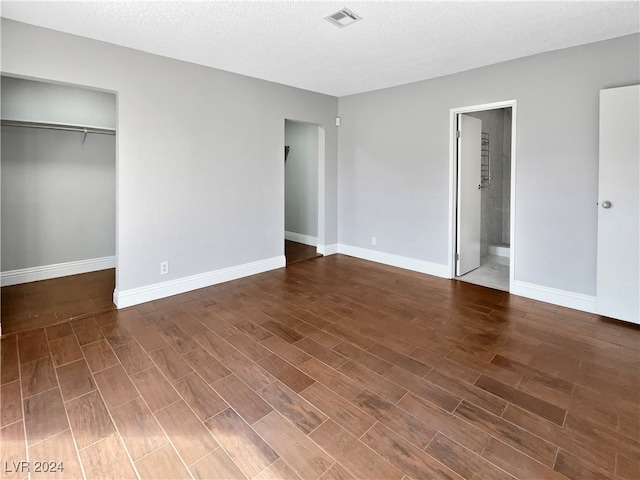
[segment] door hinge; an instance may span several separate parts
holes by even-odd
[[[456,253],[455,256],[455,260],[458,261],[459,261],[459,253]]]
[[[460,130],[457,130],[456,133],[456,138],[461,138],[461,134]]]

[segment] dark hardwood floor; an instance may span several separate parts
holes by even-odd
[[[7,334],[38,328],[43,328],[86,316],[116,309],[112,299],[115,286],[115,268],[100,271],[10,286],[2,287],[0,304],[2,320],[2,333]],[[285,256],[288,265],[320,257],[315,247],[296,242],[285,240]]]
[[[2,329],[3,335],[36,328],[42,328],[85,316],[104,312],[115,309],[113,302],[113,293],[115,286],[115,269],[108,269],[99,271],[4,287],[1,288],[1,303]]]
[[[341,255],[335,255],[153,302],[4,336],[1,345],[1,437],[3,478],[28,478],[25,471],[15,472],[17,462],[47,460],[55,470],[63,462],[64,472],[31,474],[31,478],[119,478],[381,479],[414,480],[435,478],[602,479],[640,479],[640,329],[624,323],[515,296],[467,283],[426,276]]]
[[[323,256],[317,253],[317,247],[306,245],[301,243],[285,240],[285,251],[286,263],[289,265]]]

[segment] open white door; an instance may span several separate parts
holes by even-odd
[[[640,324],[640,133],[640,85],[600,90],[599,196],[598,211],[597,288],[597,311],[601,315]]]
[[[456,275],[461,276],[480,266],[481,233],[481,191],[480,187],[481,179],[481,139],[482,121],[465,114],[458,114],[457,175],[457,220],[456,251]]]

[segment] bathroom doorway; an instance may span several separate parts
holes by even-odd
[[[454,198],[452,278],[504,291],[509,291],[513,276],[513,206],[513,183],[515,124],[515,102],[504,103],[465,108],[452,111],[454,123],[453,162],[453,184]]]

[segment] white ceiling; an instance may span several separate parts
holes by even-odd
[[[335,96],[343,96],[450,74],[525,56],[640,32],[640,1],[508,1],[504,2],[484,1],[465,2],[457,1],[378,2],[366,1],[261,2],[257,1],[144,2],[140,1],[25,2],[2,0],[1,13],[3,17],[153,53]],[[349,8],[364,19],[342,30],[323,19],[343,7]]]

